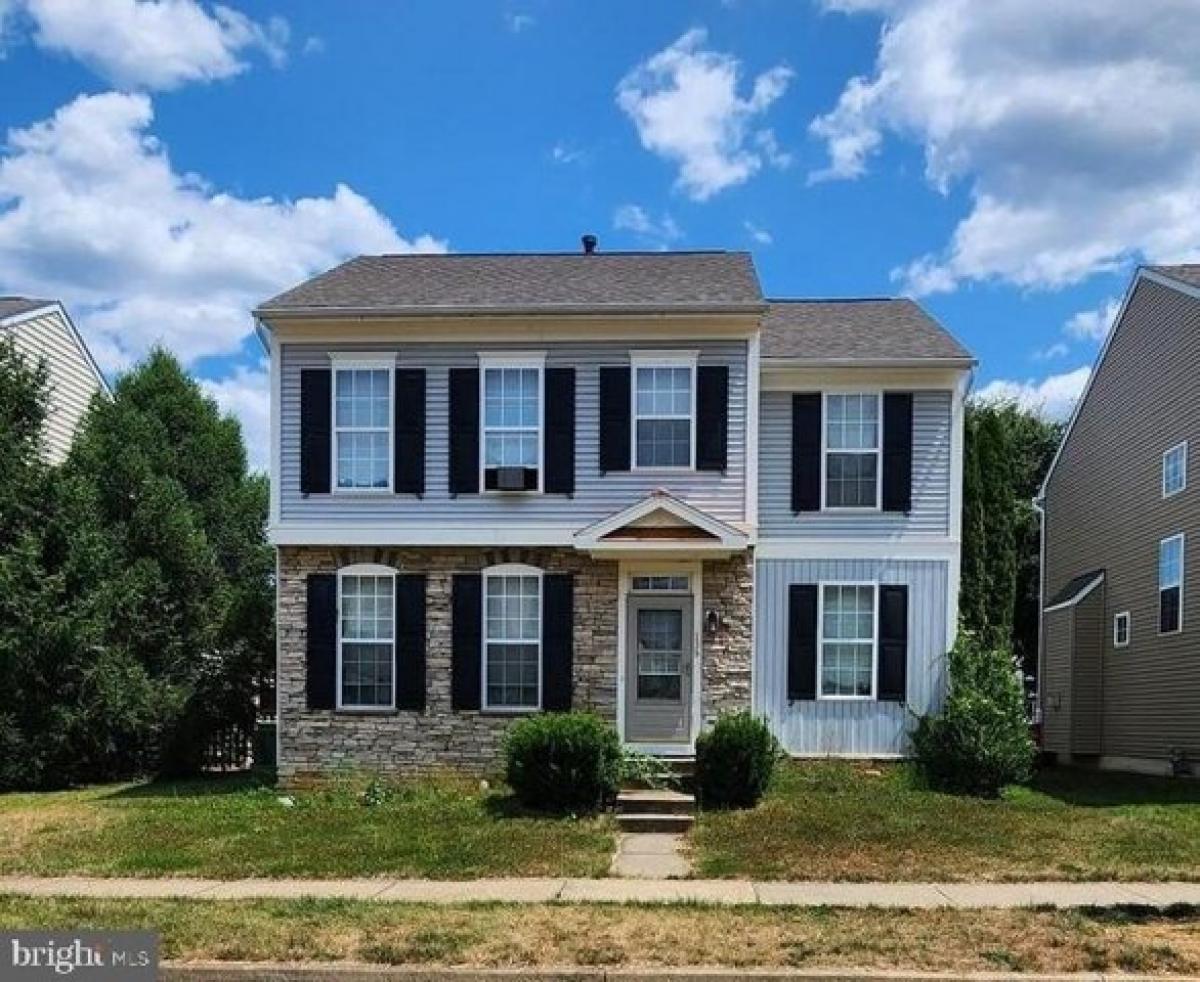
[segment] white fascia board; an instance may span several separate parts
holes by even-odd
[[[726,550],[740,551],[748,546],[750,538],[747,534],[668,494],[655,493],[614,514],[579,531],[575,538],[576,548],[590,550],[604,546],[604,537],[656,511],[662,510],[715,537],[714,544]],[[663,544],[675,549],[680,549],[680,541],[671,542],[667,540]],[[630,548],[627,539],[624,548]]]
[[[273,545],[281,546],[304,545],[365,546],[573,546],[577,526],[569,525],[524,526],[520,525],[470,525],[446,526],[381,524],[305,523],[282,521],[269,527],[268,538]]]
[[[848,539],[805,539],[760,541],[755,550],[755,558],[761,560],[897,560],[950,562],[959,559],[961,546],[958,541],[945,538],[924,538],[909,537],[889,540],[865,539],[859,541]]]

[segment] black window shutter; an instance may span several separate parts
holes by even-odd
[[[816,698],[817,672],[817,623],[818,611],[817,586],[810,584],[791,584],[789,588],[788,605],[788,657],[787,694],[789,700],[812,700]]]
[[[631,407],[631,369],[627,367],[609,367],[599,368],[599,404],[600,424],[599,447],[599,467],[602,472],[630,471],[631,449],[630,417]]]
[[[544,395],[546,428],[545,435],[545,468],[544,489],[546,493],[572,495],[575,490],[575,437],[576,417],[574,368],[563,367],[545,369]]]
[[[573,577],[568,574],[545,574],[542,579],[543,588],[542,637],[542,708],[547,711],[569,711],[572,703],[573,665]]]
[[[479,421],[479,370],[475,368],[456,368],[449,371],[449,490],[451,494],[471,494],[479,492],[479,450],[480,444]]]
[[[795,393],[792,397],[792,478],[791,501],[793,512],[819,511],[821,506],[821,442],[822,410],[821,393]]]
[[[330,369],[306,369],[301,371],[300,405],[300,489],[302,493],[329,493],[331,488],[331,395],[332,373]]]
[[[727,366],[700,366],[697,370],[697,411],[696,430],[697,434],[696,463],[697,469],[703,471],[723,471],[727,468],[729,370]]]
[[[877,684],[877,698],[882,701],[905,702],[907,693],[908,615],[908,587],[903,585],[880,585],[879,590],[879,654]]]
[[[398,493],[422,495],[425,490],[426,387],[426,375],[424,369],[397,369],[395,373],[394,438],[394,491]]]
[[[396,576],[395,615],[395,649],[396,709],[423,711],[426,699],[426,576],[419,574],[404,574]]]
[[[482,608],[482,576],[478,574],[455,574],[452,580],[452,708],[457,709],[479,709],[481,704]]]
[[[883,443],[882,510],[889,512],[907,512],[911,510],[912,490],[913,398],[911,392],[888,392],[883,395]]]
[[[337,577],[333,574],[308,574],[306,586],[306,695],[308,709],[333,709],[336,704],[337,600]]]

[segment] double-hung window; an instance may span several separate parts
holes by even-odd
[[[1159,547],[1159,634],[1167,634],[1179,632],[1182,628],[1182,612],[1185,539],[1183,533],[1161,540]]]
[[[647,358],[635,356],[633,366],[633,435],[635,467],[685,469],[694,467],[695,421],[695,355]]]
[[[541,360],[520,362],[501,358],[489,359],[485,357],[481,362],[482,412],[483,426],[481,451],[485,490],[536,491],[541,487],[543,366]]]
[[[1187,453],[1188,445],[1186,441],[1169,449],[1163,454],[1162,465],[1162,496],[1166,498],[1185,490],[1187,478]]]
[[[484,572],[484,636],[483,681],[485,709],[521,711],[539,709],[541,701],[541,599],[542,581],[540,571],[529,567],[512,566],[494,568]]]
[[[824,584],[821,589],[820,606],[819,669],[820,697],[832,699],[871,699],[875,695],[876,629],[876,588],[874,584]]]
[[[386,567],[352,566],[342,570],[338,577],[338,707],[345,709],[392,709],[395,704],[395,622],[395,573]]]
[[[878,509],[880,500],[881,454],[880,396],[876,393],[830,394],[825,395],[824,468],[824,502],[826,508]]]
[[[333,450],[337,490],[387,491],[391,488],[392,474],[391,458],[392,438],[393,359],[369,361],[335,359],[333,365]]]

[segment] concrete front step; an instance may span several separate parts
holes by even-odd
[[[690,814],[673,814],[622,812],[616,816],[619,829],[627,833],[667,833],[682,834],[690,830],[694,823],[694,816]]]
[[[695,796],[670,790],[636,789],[626,789],[619,793],[616,804],[618,813],[644,813],[684,815],[691,814],[695,808]]]

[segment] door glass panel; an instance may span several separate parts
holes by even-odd
[[[683,611],[676,609],[642,609],[637,611],[637,664],[638,670],[637,695],[639,699],[680,701],[682,694],[681,672],[683,655]]]

